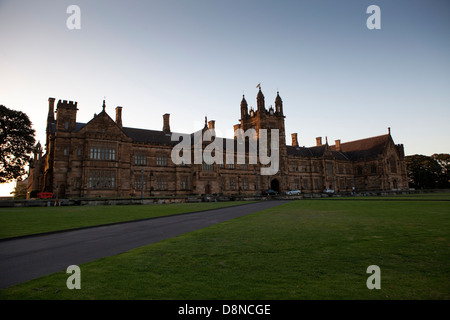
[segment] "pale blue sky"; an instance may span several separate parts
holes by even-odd
[[[102,100],[106,97],[107,111],[114,120],[116,106],[123,106],[123,126],[162,130],[162,114],[171,113],[171,130],[181,132],[193,132],[203,125],[205,114],[211,120],[216,120],[216,129],[227,137],[240,116],[239,107],[243,92],[250,106],[256,106],[257,83],[261,83],[267,106],[273,105],[278,89],[283,100],[286,122],[287,144],[291,143],[290,134],[297,131],[300,145],[313,146],[317,136],[327,137],[330,143],[339,138],[343,142],[384,134],[390,126],[395,143],[404,143],[406,154],[450,153],[450,85],[450,1],[391,1],[365,0],[319,1],[210,0],[112,1],[100,0],[80,1],[42,0],[38,1],[0,0],[0,104],[28,113],[37,132],[37,140],[44,141],[48,97],[78,101],[78,122],[88,122],[94,114],[101,111]],[[366,26],[367,6],[377,4],[381,10],[381,30],[369,30]],[[81,30],[70,30],[66,27],[67,7],[73,4],[81,8]]]

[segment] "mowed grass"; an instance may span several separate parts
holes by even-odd
[[[81,290],[68,290],[65,283],[69,275],[64,271],[24,283],[1,291],[0,299],[285,299],[450,299],[450,201],[407,201],[301,200],[296,201],[133,250],[122,254],[81,265]],[[369,290],[365,284],[369,276],[366,272],[369,265],[378,265],[381,270],[381,290]]]
[[[213,202],[193,203],[136,205],[96,206],[27,207],[19,208],[0,208],[0,239],[40,233],[92,226],[135,220],[199,211],[249,203],[248,201],[236,201],[232,202]]]

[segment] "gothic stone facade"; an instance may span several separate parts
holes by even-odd
[[[354,187],[357,192],[400,190],[408,188],[403,145],[395,145],[390,133],[378,136],[345,143],[336,140],[334,145],[330,145],[320,137],[316,138],[316,147],[299,147],[296,133],[291,134],[292,144],[286,145],[285,121],[282,98],[277,94],[274,107],[266,108],[264,96],[260,87],[257,97],[257,109],[249,108],[244,96],[241,102],[240,110],[241,120],[233,129],[273,129],[279,129],[279,172],[270,176],[260,176],[260,164],[195,164],[175,165],[171,159],[171,150],[178,142],[171,141],[170,114],[163,115],[163,130],[149,130],[122,126],[122,107],[117,107],[114,121],[107,113],[104,101],[102,111],[87,123],[76,122],[77,102],[59,100],[55,109],[55,98],[49,98],[45,150],[38,144],[30,167],[28,192],[51,192],[58,197],[109,197],[191,195],[218,194],[227,195],[256,195],[267,189],[273,189],[282,192],[292,189],[299,189],[304,193],[320,193],[325,188],[330,188],[342,193],[350,193]],[[205,119],[205,126],[201,130],[214,129],[215,123]]]

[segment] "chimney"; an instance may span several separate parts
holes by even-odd
[[[340,153],[341,149],[341,140],[335,140],[335,151],[339,151]]]
[[[297,147],[298,147],[298,142],[297,133],[293,133],[291,134],[292,140],[292,146]]]
[[[216,129],[215,128],[215,120],[210,120],[208,123],[208,128],[212,130]]]
[[[116,119],[115,121],[118,126],[122,128],[122,108],[123,107],[119,106],[115,108],[116,112]]]
[[[54,108],[55,102],[55,98],[49,97],[48,102],[49,100],[48,122],[53,122],[55,121],[54,114],[55,113]]]
[[[322,144],[322,137],[316,137],[316,146],[321,146]]]
[[[234,134],[234,139],[238,139],[238,134],[239,136],[239,138],[241,138],[240,135],[240,131],[237,131],[240,129],[241,125],[239,124],[235,124],[234,126],[233,124]]]
[[[167,114],[167,113],[163,115],[163,132],[167,134],[170,134],[171,132],[170,128],[170,124],[169,117],[170,119],[170,114]]]

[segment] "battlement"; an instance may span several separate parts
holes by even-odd
[[[77,102],[65,100],[59,100],[57,106],[57,108],[65,108],[76,109],[77,107]]]

